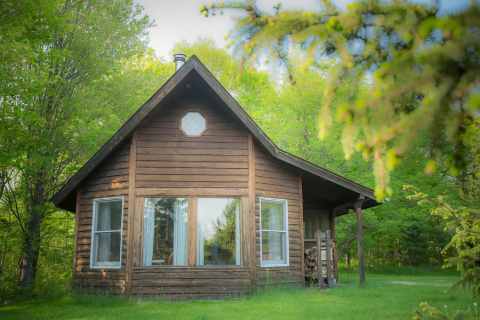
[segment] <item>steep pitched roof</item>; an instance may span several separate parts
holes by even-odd
[[[73,175],[55,195],[52,200],[55,205],[61,208],[72,211],[75,207],[75,191],[88,175],[124,141],[129,138],[144,119],[191,73],[196,72],[200,77],[224,104],[241,122],[264,148],[275,158],[295,168],[304,173],[330,182],[364,197],[366,201],[364,207],[378,205],[371,189],[291,154],[278,148],[243,109],[239,104],[200,61],[196,56],[192,56],[180,69],[176,71],[154,95],[140,108],[124,124],[85,164],[77,173]]]

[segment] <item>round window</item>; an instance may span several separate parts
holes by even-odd
[[[206,121],[202,114],[198,112],[189,112],[185,114],[181,120],[181,130],[188,136],[200,136],[206,129]]]

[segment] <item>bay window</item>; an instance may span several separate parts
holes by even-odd
[[[288,205],[287,200],[266,198],[260,198],[260,220],[261,228],[260,232],[261,266],[267,267],[284,266],[288,266]]]
[[[143,266],[182,266],[191,265],[204,266],[215,265],[219,266],[234,265],[240,265],[240,199],[234,198],[192,198],[161,197],[157,198],[145,198],[143,216]]]
[[[120,268],[121,264],[122,236],[123,197],[116,197],[112,198],[94,199],[93,204],[92,231],[92,240],[90,266],[93,268]]]

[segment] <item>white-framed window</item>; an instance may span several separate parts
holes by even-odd
[[[187,112],[181,119],[180,127],[184,134],[188,136],[197,137],[202,135],[206,131],[207,127],[206,119],[204,117],[200,112]]]
[[[259,197],[260,207],[260,245],[261,267],[274,267],[289,266],[288,216],[288,201],[284,199],[268,198]]]
[[[121,268],[122,239],[123,217],[123,197],[111,197],[109,198],[99,198],[93,200],[92,232],[91,237],[91,243],[90,268]]]
[[[178,266],[187,265],[188,251],[188,200],[185,198],[163,197],[161,198],[145,198],[144,213],[144,237],[143,254],[144,266],[161,265],[176,265]]]
[[[240,265],[240,199],[236,198],[215,198],[198,198],[197,207],[197,248],[196,255],[197,259],[196,263],[200,266],[217,265]]]

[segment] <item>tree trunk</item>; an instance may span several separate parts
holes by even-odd
[[[41,236],[41,224],[46,201],[44,194],[43,182],[39,182],[34,185],[31,190],[31,195],[27,198],[28,219],[25,228],[25,233],[23,238],[22,255],[20,266],[20,270],[19,287],[27,291],[31,290],[34,284],[40,250]]]

